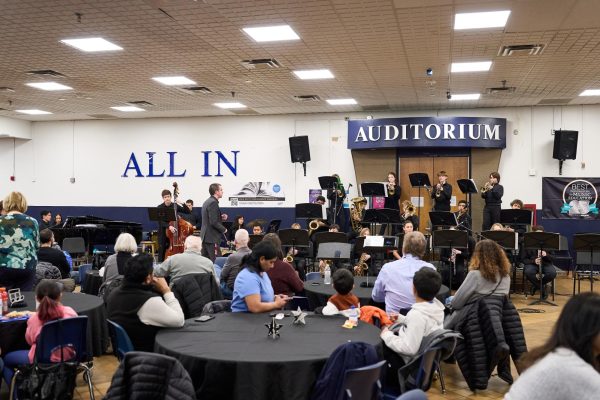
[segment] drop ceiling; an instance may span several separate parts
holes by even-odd
[[[595,104],[600,97],[577,97],[584,89],[600,89],[600,0],[517,0],[513,1],[457,0],[268,0],[245,1],[223,0],[0,0],[0,115],[30,120],[56,120],[234,115],[239,114],[279,114],[364,111],[429,110],[456,108],[531,106],[542,104]],[[505,28],[458,31],[452,29],[456,12],[507,10],[512,10]],[[302,39],[292,42],[255,43],[241,28],[289,24]],[[62,39],[100,36],[124,48],[123,52],[84,53],[58,42]],[[210,91],[188,91],[156,83],[152,76],[184,75]],[[451,62],[493,61],[489,72],[449,74]],[[293,69],[330,69],[335,79],[312,81],[298,80],[292,73]],[[24,84],[51,80],[74,88],[66,92],[45,92]],[[542,45],[544,49],[536,55],[518,52],[502,57],[503,46]],[[122,113],[110,108],[140,101],[151,103],[143,106],[146,112]],[[280,67],[246,68],[241,61],[259,59],[276,60]],[[446,93],[482,93],[479,101],[447,101]],[[249,106],[247,111],[218,109],[213,103],[237,101]],[[27,75],[31,70],[54,70],[65,77],[52,78]],[[34,108],[49,111],[52,115],[28,116],[18,114],[13,110]],[[358,105],[332,106],[325,99],[355,98]],[[504,84],[512,91],[488,91]],[[318,96],[316,101],[298,101],[303,96]],[[431,78],[426,75],[427,67],[433,70]]]

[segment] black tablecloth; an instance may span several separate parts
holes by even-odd
[[[315,281],[306,281],[304,284],[304,288],[311,307],[313,309],[327,304],[328,298],[335,294],[335,289],[333,288],[333,284],[325,285],[323,282],[323,278]],[[378,305],[372,301],[372,287],[360,287],[361,283],[368,281],[373,283],[377,277],[354,277],[355,286],[352,292],[359,298],[361,306],[366,305]],[[449,288],[443,285],[442,285],[436,297],[442,302],[449,296],[450,292]],[[381,306],[385,309],[385,305],[379,305]]]
[[[98,296],[99,289],[102,284],[103,277],[99,275],[99,270],[90,270],[86,272],[86,277],[83,285],[81,289],[81,292],[95,296]]]
[[[268,338],[266,325],[272,318],[267,314],[224,313],[215,315],[215,319],[207,322],[196,322],[188,319],[183,329],[162,329],[156,336],[155,351],[178,358],[190,375],[200,399],[308,399],[319,373],[331,353],[340,345],[349,341],[358,341],[380,346],[379,329],[371,325],[360,322],[358,327],[351,329],[342,328],[345,319],[341,317],[328,317],[313,315],[307,317],[305,326],[292,325],[293,317],[286,317],[279,323],[284,326],[280,331],[281,337],[277,339]]]
[[[80,293],[67,293],[63,293],[62,302],[64,305],[72,308],[81,316],[88,316],[88,324],[87,335],[88,347],[94,356],[99,356],[103,354],[107,348],[109,340],[108,330],[106,322],[106,311],[102,300],[98,297]],[[25,339],[26,320],[17,320],[19,321],[4,322],[0,323],[0,347],[4,354],[10,351],[25,349],[30,348]],[[11,309],[8,311],[35,311],[35,294],[32,292],[23,292],[28,307],[16,309]]]

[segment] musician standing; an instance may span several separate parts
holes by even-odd
[[[434,186],[431,194],[431,198],[435,200],[435,204],[433,208],[434,211],[450,211],[450,205],[452,194],[452,187],[447,181],[448,177],[446,172],[442,170],[437,174],[438,180],[438,184]]]
[[[400,210],[400,201],[401,189],[397,181],[397,175],[393,172],[388,172],[387,182],[387,195],[385,198],[384,208],[392,209],[396,210]]]
[[[484,187],[481,190],[481,196],[485,201],[485,205],[483,211],[483,221],[482,230],[485,231],[489,230],[492,225],[500,222],[500,215],[503,192],[503,186],[499,184],[500,180],[500,174],[497,172],[492,172],[489,177],[489,181],[485,183]]]
[[[159,244],[158,261],[160,262],[164,261],[164,256],[167,249],[170,245],[169,240],[166,234],[166,229],[172,230],[170,232],[175,232],[176,228],[168,223],[169,222],[158,221],[158,246]],[[173,208],[172,195],[170,190],[164,189],[161,194],[163,201],[157,208]],[[177,204],[177,213],[189,214],[190,212],[187,206]]]
[[[345,190],[343,185],[338,174],[331,175],[336,178],[336,190],[330,189],[327,190],[327,198],[329,199],[330,203],[329,211],[330,215],[330,224],[336,223],[341,227],[342,231],[345,231],[346,225],[346,219],[344,209],[344,200],[346,196]]]
[[[224,237],[223,234],[227,231],[221,222],[227,220],[227,215],[221,212],[219,206],[219,200],[223,195],[223,189],[221,184],[214,183],[209,186],[209,191],[210,197],[203,203],[202,210],[202,222],[200,236],[202,240],[202,255],[209,258],[214,263],[216,256],[218,247],[221,241]]]

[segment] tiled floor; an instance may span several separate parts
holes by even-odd
[[[518,309],[530,308],[545,311],[542,313],[520,313],[525,331],[528,347],[534,347],[541,344],[549,337],[551,329],[563,306],[570,297],[572,290],[572,280],[562,276],[556,280],[556,302],[560,307],[544,306],[528,306],[532,299],[527,299],[522,295],[512,295],[512,301]],[[474,393],[469,390],[456,364],[443,364],[443,370],[446,381],[447,392],[442,395],[439,382],[435,382],[428,394],[430,400],[451,399],[501,399],[510,386],[496,376],[492,376],[487,390]],[[100,400],[110,385],[111,378],[117,366],[117,360],[112,355],[106,355],[94,359],[93,380],[96,398]],[[78,384],[75,395],[75,399],[89,399],[89,393],[82,379],[78,377]],[[582,291],[589,288],[589,284],[582,284]],[[7,394],[3,391],[2,399],[7,399]],[[516,376],[516,371],[513,365],[513,376]]]

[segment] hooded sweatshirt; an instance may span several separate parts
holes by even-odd
[[[444,306],[439,300],[435,299],[431,301],[415,303],[405,317],[399,314],[397,324],[400,323],[400,328],[395,332],[389,330],[382,332],[381,337],[385,344],[392,350],[402,356],[405,362],[417,354],[423,338],[436,330],[443,329],[444,311]]]

